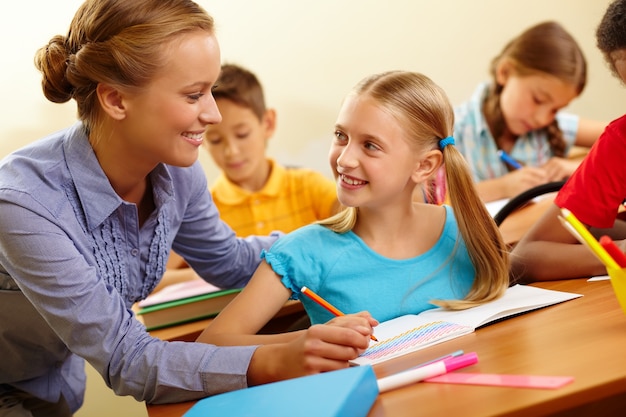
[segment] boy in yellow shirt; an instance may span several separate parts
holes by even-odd
[[[265,235],[277,230],[287,233],[312,222],[329,217],[337,211],[338,206],[334,181],[315,171],[303,168],[287,168],[266,156],[267,143],[276,130],[276,111],[266,108],[262,86],[253,73],[237,65],[224,64],[220,76],[212,92],[222,116],[222,122],[216,125],[210,125],[205,134],[206,143],[213,160],[222,172],[210,189],[222,219],[231,226],[238,236]]]

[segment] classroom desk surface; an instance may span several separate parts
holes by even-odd
[[[469,372],[534,375],[573,376],[574,382],[557,389],[533,389],[427,383],[418,383],[381,394],[368,415],[374,417],[431,416],[522,416],[623,415],[626,405],[626,315],[620,308],[609,281],[589,282],[585,279],[578,279],[531,284],[544,288],[580,293],[583,297],[534,311],[479,328],[475,332],[374,366],[375,373],[380,377],[388,375],[459,349],[478,353],[479,363],[456,372]],[[195,402],[176,404],[147,406],[149,417],[182,416]]]

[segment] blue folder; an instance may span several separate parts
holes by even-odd
[[[302,417],[366,417],[378,394],[378,389],[376,377],[371,366],[366,365],[261,385],[217,395],[199,400],[183,417],[230,416],[245,417],[291,417],[295,416]]]

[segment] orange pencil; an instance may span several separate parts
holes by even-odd
[[[301,289],[302,294],[306,295],[312,300],[336,316],[343,316],[344,314],[339,310],[307,287],[303,286]],[[374,335],[370,335],[371,339],[375,341],[379,341]]]

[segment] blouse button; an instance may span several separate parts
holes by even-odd
[[[139,252],[138,249],[135,248],[131,250],[131,255],[133,256],[137,256]]]

